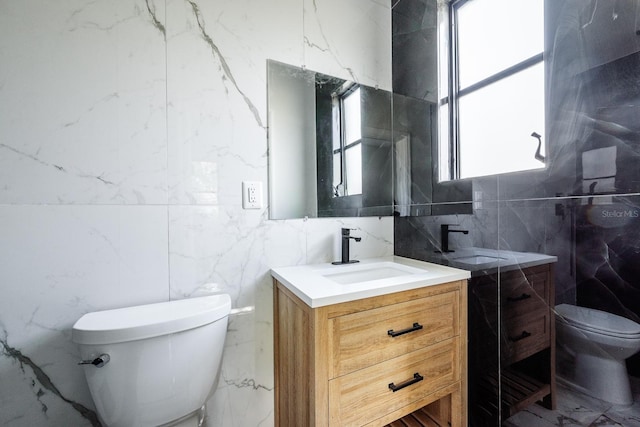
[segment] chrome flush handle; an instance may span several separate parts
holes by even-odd
[[[90,360],[83,360],[78,363],[78,365],[88,365],[90,364],[95,366],[96,367],[100,368],[107,364],[110,360],[110,356],[107,354],[101,354],[101,355],[94,359]]]

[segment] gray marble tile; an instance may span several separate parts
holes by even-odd
[[[613,406],[606,412],[606,416],[626,427],[640,427],[640,378],[634,377],[630,377],[631,386],[634,399],[634,403],[630,406],[626,407],[617,406]]]
[[[621,424],[613,420],[606,415],[602,415],[596,420],[592,423],[591,423],[589,427],[624,427],[628,425],[626,424]]]
[[[608,425],[617,425],[615,424],[595,424],[610,407],[610,404],[580,393],[574,392],[562,386],[558,386],[557,391],[557,409],[552,411],[546,409],[539,405],[532,405],[527,409],[516,414],[505,421],[503,426],[514,427],[573,426]]]
[[[558,387],[558,406],[556,410],[550,411],[538,405],[533,405],[506,420],[503,424],[504,427],[584,426],[593,427],[611,426],[634,427],[640,427],[640,396],[637,392],[638,380],[632,377],[632,382],[636,401],[630,407],[613,406],[608,403],[570,390],[562,386]]]
[[[525,410],[513,416],[503,423],[503,427],[537,427],[560,426],[586,426],[579,421],[559,414],[555,419],[546,418],[534,412],[536,411]]]
[[[626,427],[640,427],[640,404],[636,401],[631,407],[627,408],[618,409],[612,408],[611,410],[607,411],[606,416],[610,419],[620,424],[615,425],[622,425]],[[602,425],[602,424],[594,424],[597,425]],[[603,424],[606,425],[610,424]]]

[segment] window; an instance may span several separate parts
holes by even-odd
[[[360,89],[358,85],[353,85],[333,95],[333,119],[334,125],[333,148],[333,179],[334,197],[338,197],[362,194],[362,162],[361,107]]]
[[[524,170],[544,168],[544,143],[537,153],[539,143],[545,134],[544,81],[544,9],[542,0],[453,0],[449,7],[449,37],[448,44],[447,97],[440,102],[441,179],[465,178]]]

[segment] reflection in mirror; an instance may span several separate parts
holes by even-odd
[[[393,124],[396,162],[394,179],[396,204],[395,211],[397,216],[416,216],[472,213],[471,181],[448,181],[439,179],[447,173],[441,173],[439,159],[447,157],[447,147],[442,153],[438,148],[439,121],[448,117],[440,111],[439,79],[446,79],[446,69],[438,60],[438,0],[404,0],[394,3],[392,11],[393,33],[392,39],[393,93]],[[446,159],[442,165],[447,166]]]
[[[538,153],[545,161],[546,169],[505,174],[498,177],[475,178],[456,182],[473,181],[474,193],[486,192],[475,215],[463,217],[398,218],[394,224],[394,248],[397,255],[429,260],[442,242],[442,225],[455,222],[470,233],[464,238],[458,236],[456,251],[477,247],[552,255],[558,257],[548,280],[528,279],[525,265],[516,273],[517,280],[510,279],[508,270],[486,275],[485,283],[471,282],[469,288],[468,402],[470,424],[476,427],[516,426],[529,427],[540,425],[541,420],[565,420],[574,416],[578,405],[584,413],[596,413],[600,421],[612,416],[619,425],[634,425],[632,410],[614,416],[597,409],[613,407],[607,400],[630,388],[619,383],[589,381],[601,370],[597,365],[585,370],[575,345],[560,332],[546,341],[543,349],[515,362],[510,349],[517,348],[514,339],[507,334],[510,327],[518,323],[501,304],[513,284],[522,283],[536,287],[546,281],[545,291],[535,291],[543,308],[569,304],[576,308],[595,309],[640,323],[637,280],[640,262],[640,200],[637,195],[640,188],[640,49],[636,32],[640,2],[634,1],[598,2],[547,0],[545,5],[546,131],[535,130],[549,150]],[[418,12],[420,5],[435,12],[436,0],[401,0],[394,8],[394,79],[398,52],[395,40],[419,28],[426,41],[431,33]],[[623,360],[633,385],[640,376],[640,353]],[[518,396],[513,390],[527,390],[517,378],[525,373],[527,384],[541,384],[528,390],[539,393],[534,399],[528,391]],[[507,108],[499,98],[483,106],[487,114]],[[536,158],[538,139],[529,128],[529,157]],[[557,405],[554,411],[537,404],[541,402],[553,407],[553,385],[557,378]],[[541,330],[562,332],[563,325],[552,320]],[[580,342],[581,346],[606,355],[598,343]],[[606,384],[598,398],[592,386]],[[481,65],[498,66],[498,62],[488,59]],[[501,24],[525,25],[521,19]],[[423,55],[424,49],[419,45],[414,56]],[[395,12],[405,11],[398,24]],[[629,407],[638,408],[637,394],[632,394],[636,401]],[[503,32],[512,36],[516,30]],[[399,89],[394,80],[394,94]],[[533,47],[527,56],[533,57]],[[415,91],[416,97],[425,92]]]
[[[269,210],[271,219],[284,219],[310,217],[326,217],[387,216],[393,213],[392,181],[391,93],[342,79],[274,61],[268,60],[269,175]]]

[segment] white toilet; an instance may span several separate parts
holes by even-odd
[[[188,421],[192,426],[201,423],[204,415],[204,404],[213,392],[216,384],[221,361],[231,303],[229,295],[225,294],[89,313],[81,317],[73,326],[72,338],[79,346],[87,382],[101,422],[107,426],[120,427],[185,425]]]
[[[566,304],[556,305],[556,324],[557,342],[567,350],[575,359],[570,372],[558,372],[558,380],[586,394],[617,405],[629,405],[633,402],[625,360],[640,350],[640,325],[626,318],[598,310]]]

